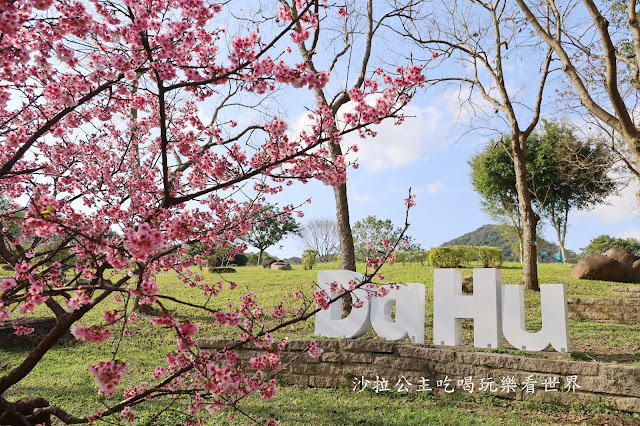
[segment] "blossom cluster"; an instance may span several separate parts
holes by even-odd
[[[100,343],[104,342],[109,339],[111,333],[110,329],[97,326],[93,326],[89,327],[85,326],[71,326],[71,333],[76,339],[81,340],[87,342],[95,342]]]
[[[332,15],[344,23],[355,10],[323,1],[295,0],[286,5],[273,5],[272,21],[227,34],[227,18],[246,5],[192,0],[157,2],[149,0],[17,0],[4,3],[0,15],[0,141],[0,191],[10,202],[1,212],[3,258],[13,266],[13,277],[0,279],[0,321],[41,308],[51,310],[61,325],[69,317],[68,328],[77,340],[103,345],[117,332],[120,345],[130,343],[138,317],[175,337],[175,348],[148,376],[162,384],[137,385],[124,396],[182,394],[191,396],[190,414],[205,410],[214,413],[255,391],[267,399],[276,392],[272,374],[282,367],[280,353],[287,340],[277,341],[266,330],[270,323],[281,324],[313,307],[328,309],[330,298],[325,291],[316,291],[310,300],[298,293],[293,309],[282,300],[271,309],[260,305],[254,291],[243,293],[239,304],[217,310],[169,295],[156,278],[169,271],[177,277],[177,283],[212,299],[227,291],[226,285],[197,272],[213,249],[227,249],[232,257],[247,248],[240,240],[256,222],[267,196],[282,192],[296,180],[316,179],[331,186],[345,183],[349,162],[344,155],[332,155],[331,150],[350,132],[373,135],[372,126],[387,118],[402,119],[401,107],[407,102],[411,89],[423,83],[422,69],[412,65],[377,74],[348,91],[354,109],[340,115],[322,98],[335,74],[313,62],[316,52],[298,56],[288,43],[303,45],[321,33],[319,23]],[[209,355],[195,350],[198,324],[181,316],[184,304],[211,313],[217,324],[237,329],[237,336],[264,352],[243,366],[232,349]],[[307,90],[316,101],[307,107],[310,125],[296,133],[283,114],[275,115],[267,101],[276,90],[304,99]],[[88,365],[102,395],[113,396],[129,367],[126,361],[110,360]],[[129,405],[96,413],[91,420],[115,413],[128,423],[136,420]],[[86,314],[93,309],[103,309],[96,323],[86,323]],[[154,316],[138,316],[133,310],[153,304]],[[34,329],[14,323],[15,334],[27,334]],[[215,104],[213,118],[202,111],[203,104]],[[308,353],[317,357],[323,352],[314,341]],[[256,194],[247,204],[238,199],[241,193]],[[288,205],[286,215],[305,214]],[[26,361],[42,359],[42,352]],[[229,282],[229,292],[238,286]]]
[[[113,396],[117,387],[128,370],[129,363],[118,360],[112,361],[111,359],[103,362],[99,362],[93,365],[88,365],[89,371],[95,376],[98,381],[99,387],[98,393],[109,397]]]

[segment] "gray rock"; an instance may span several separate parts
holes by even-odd
[[[463,276],[462,283],[462,287],[463,293],[473,293],[473,277],[471,276]]]
[[[290,270],[292,269],[290,264],[285,262],[275,262],[271,264],[271,269],[274,270]]]
[[[599,280],[621,282],[628,282],[633,276],[633,270],[630,265],[622,263],[608,256],[602,255],[590,255],[580,260],[573,269],[571,274],[573,278],[578,279]]]
[[[632,265],[636,261],[640,259],[636,256],[632,254],[625,250],[618,248],[612,248],[602,253],[602,255],[609,257],[618,261],[622,263]]]

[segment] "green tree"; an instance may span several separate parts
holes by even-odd
[[[600,254],[611,248],[619,248],[627,251],[637,256],[640,256],[640,241],[634,238],[629,238],[625,239],[621,238],[615,238],[608,235],[601,235],[589,241],[591,242],[586,247],[581,249],[581,257],[596,254]]]
[[[533,198],[544,216],[551,224],[555,230],[563,261],[567,261],[565,244],[568,221],[568,215],[571,210],[585,210],[603,202],[605,198],[615,191],[617,186],[608,173],[614,163],[611,153],[602,143],[579,139],[575,134],[574,128],[566,123],[551,121],[544,121],[541,133],[537,135],[535,142],[530,145],[534,155],[530,188],[534,189]]]
[[[258,259],[258,264],[261,264],[264,251],[269,247],[279,242],[286,235],[290,233],[297,233],[299,230],[299,226],[293,218],[280,210],[275,206],[267,204],[261,208],[260,212],[256,214],[256,220],[248,233],[244,236],[244,240],[259,250]]]
[[[567,259],[565,244],[568,221],[568,215],[571,210],[581,210],[588,209],[601,202],[616,189],[614,181],[606,174],[611,168],[613,160],[608,150],[601,144],[578,139],[573,129],[566,123],[544,121],[542,128],[531,136],[527,142],[527,181],[533,206],[540,217],[548,219],[555,230],[563,260]],[[469,163],[471,170],[471,181],[474,188],[482,197],[482,208],[493,218],[502,222],[510,222],[522,247],[523,233],[518,206],[519,202],[512,159],[508,144],[503,144],[504,149],[498,148],[498,144],[493,143],[486,146],[484,150],[472,157]]]
[[[352,229],[354,241],[355,254],[357,261],[363,261],[370,256],[371,250],[375,250],[386,251],[384,245],[383,240],[388,240],[390,244],[394,244],[402,231],[401,228],[395,228],[390,219],[380,220],[374,215],[371,215],[355,223]],[[403,240],[407,241],[409,245],[401,244],[398,247],[398,251],[417,251],[422,249],[420,245],[414,241],[412,237],[404,235]],[[367,248],[367,240],[373,245],[373,249]]]
[[[509,147],[509,137],[505,136],[502,144],[492,143],[487,145],[483,150],[472,157],[468,162],[471,169],[470,177],[473,188],[481,197],[481,208],[493,219],[501,223],[510,225],[517,237],[517,246],[512,250],[522,256],[523,250],[523,232],[522,217],[520,213],[518,195],[516,185],[516,176]],[[531,150],[527,150],[527,165],[531,160]]]

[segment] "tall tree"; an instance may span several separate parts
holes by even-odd
[[[569,211],[574,210],[587,210],[602,202],[615,191],[617,185],[610,175],[613,163],[611,152],[599,141],[582,140],[576,136],[574,127],[565,122],[545,121],[538,135],[536,135],[533,152],[531,184],[536,204],[555,230],[563,261],[567,260],[565,245]]]
[[[527,140],[539,122],[552,56],[552,48],[540,49],[538,45],[529,43],[527,34],[521,32],[518,23],[518,10],[507,0],[482,1],[474,0],[468,2],[443,0],[439,2],[426,2],[415,5],[406,15],[402,31],[404,35],[422,47],[428,68],[433,70],[425,83],[429,85],[456,85],[459,91],[461,100],[475,112],[475,118],[485,123],[478,127],[493,129],[498,133],[508,133],[509,141],[501,140],[502,145],[508,143],[515,176],[515,186],[522,225],[523,255],[523,271],[522,282],[526,289],[539,290],[537,266],[536,230],[540,218],[533,208],[527,178]],[[509,68],[524,66],[518,59],[524,56],[537,61],[535,67],[527,63],[528,77],[524,82],[510,75]]]
[[[341,9],[344,20],[339,27],[332,29],[336,34],[332,43],[334,55],[330,63],[329,72],[337,66],[346,66],[348,71],[343,86],[339,88],[337,93],[331,94],[326,87],[317,88],[315,92],[322,108],[326,108],[333,116],[337,115],[339,110],[351,101],[356,104],[355,109],[346,122],[353,120],[359,121],[392,99],[384,97],[372,105],[361,102],[361,94],[370,86],[371,80],[366,76],[376,68],[371,66],[372,50],[376,35],[380,29],[389,25],[389,21],[403,14],[412,7],[412,2],[402,5],[397,4],[393,10],[376,13],[373,0],[367,0],[366,7],[353,4]],[[356,271],[353,236],[351,231],[347,188],[347,184],[343,182],[333,187],[336,208],[337,228],[340,241],[340,250],[342,269]],[[319,41],[317,37],[297,43],[307,68],[314,72],[317,68]],[[340,138],[335,138],[333,131],[328,131],[329,141],[327,145],[333,161],[344,161],[344,153],[340,143]],[[298,15],[298,2],[280,0],[290,17],[295,19]],[[304,23],[300,22],[296,24],[299,31],[303,29]],[[334,124],[336,130],[344,124],[336,122]],[[416,67],[411,71],[419,73],[420,68]],[[358,50],[350,48],[355,45],[361,46]],[[362,130],[361,136],[369,132]],[[318,26],[326,24],[319,22]],[[344,55],[348,50],[350,55]]]
[[[638,18],[638,4],[636,0],[615,0],[598,3],[592,0],[576,0],[558,3],[554,0],[535,1],[515,0],[534,31],[554,52],[562,63],[562,70],[577,97],[576,102],[569,100],[572,106],[586,109],[611,135],[611,148],[635,177],[640,179],[640,128],[638,124],[637,109],[640,98],[640,22]],[[616,145],[616,135],[620,135],[626,146],[622,149]],[[578,20],[581,25],[573,25]]]
[[[571,126],[566,123],[544,121],[543,125],[527,141],[527,179],[532,201],[538,215],[549,220],[550,224],[554,227],[563,259],[566,260],[565,243],[569,211],[588,209],[600,203],[616,189],[614,180],[608,175],[613,161],[610,153],[601,143],[577,138]],[[474,188],[481,196],[483,208],[494,217],[508,217],[522,244],[522,233],[517,220],[519,216],[514,213],[518,204],[517,194],[510,155],[506,150],[500,149],[492,142],[468,162],[471,168],[471,181]]]
[[[353,231],[356,259],[359,261],[365,261],[367,257],[370,257],[372,252],[383,252],[388,250],[388,245],[394,243],[399,237],[402,231],[400,227],[395,227],[390,219],[379,219],[374,215],[370,215],[365,218],[356,222],[353,227]],[[402,244],[399,244],[398,251],[410,251],[421,250],[420,244],[414,242],[412,236],[404,235]]]
[[[337,221],[329,219],[313,219],[302,225],[298,233],[298,237],[301,241],[306,249],[317,251],[319,262],[328,262],[334,260],[339,252],[340,240],[338,234]]]
[[[262,256],[265,250],[278,242],[288,234],[299,232],[299,225],[291,216],[284,211],[277,208],[276,206],[267,204],[261,207],[259,211],[255,215],[255,222],[247,234],[242,239],[259,250],[258,259],[258,265],[262,264]]]
[[[470,177],[473,188],[480,195],[482,208],[494,221],[507,224],[517,237],[518,244],[514,249],[522,261],[523,245],[523,236],[522,217],[519,211],[519,206],[514,167],[508,151],[508,144],[504,146],[494,142],[489,144],[480,152],[474,155],[468,162],[470,169]],[[511,233],[507,236],[511,240]]]
[[[420,70],[409,64],[396,77],[382,71],[364,88],[356,88],[362,95],[355,104],[384,100],[366,114],[344,117],[321,102],[315,105],[316,93],[336,78],[328,69],[307,66],[333,38],[319,23],[344,20],[342,7],[313,0],[299,0],[287,11],[274,2],[260,2],[260,15],[246,14],[250,2],[230,0],[217,4],[209,1],[101,0],[18,0],[3,3],[0,13],[0,81],[0,194],[14,200],[27,194],[29,199],[0,213],[3,221],[17,224],[18,233],[0,232],[0,257],[14,268],[13,277],[0,280],[0,320],[11,320],[18,335],[34,331],[22,322],[31,310],[50,317],[54,324],[20,360],[0,372],[0,423],[27,425],[51,424],[53,416],[70,425],[112,417],[135,421],[132,409],[153,400],[163,405],[158,416],[179,400],[188,404],[189,420],[198,423],[204,416],[236,405],[254,391],[269,399],[277,389],[268,372],[278,369],[282,343],[271,338],[272,331],[308,318],[332,301],[318,293],[304,299],[300,314],[279,309],[275,326],[262,314],[252,292],[237,297],[243,302],[213,310],[208,302],[220,294],[222,282],[212,282],[190,269],[207,260],[187,249],[198,240],[206,252],[227,246],[251,230],[259,204],[242,202],[241,193],[259,201],[284,189],[295,180],[317,179],[330,186],[345,183],[347,165],[343,158],[332,156],[326,145],[389,118],[400,119],[400,111],[420,80]],[[100,412],[88,413],[85,406],[67,405],[69,412],[34,395],[19,401],[21,382],[50,356],[49,352],[69,331],[77,340],[105,346],[94,353],[108,354],[106,360],[89,359],[88,377],[96,377]],[[132,300],[140,295],[140,304],[151,305],[160,315],[143,320],[151,335],[166,333],[175,344],[158,362],[155,372],[144,372],[145,384],[134,383],[122,399],[117,391],[128,369],[140,369],[123,348],[131,343]],[[211,317],[242,340],[212,354],[195,350],[198,323],[192,316],[194,311]],[[291,137],[277,104],[271,101],[276,91],[300,102],[314,124],[305,133]],[[234,349],[252,342],[272,353],[257,366],[235,361]],[[201,292],[206,302],[182,299],[174,290],[181,285]],[[300,54],[288,48],[290,42],[301,44],[312,39],[313,49]],[[174,271],[175,282],[165,288],[155,278],[166,271]]]

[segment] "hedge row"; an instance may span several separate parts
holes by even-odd
[[[502,266],[502,249],[488,246],[448,246],[446,247],[438,247],[427,250],[399,252],[396,255],[396,261],[403,264],[407,263],[418,262],[422,265],[426,264],[441,268],[448,268],[468,266],[471,262],[480,261],[484,267],[498,268]]]
[[[485,246],[449,246],[432,248],[428,252],[429,262],[432,266],[442,268],[451,268],[467,266],[473,261],[479,260],[485,268],[498,268],[502,266],[502,251],[500,248]]]

